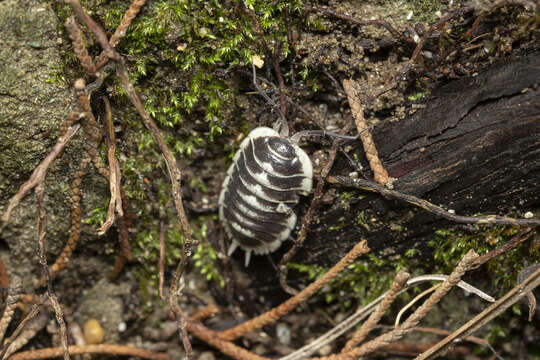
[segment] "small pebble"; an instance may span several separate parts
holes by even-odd
[[[285,345],[289,345],[291,341],[291,330],[289,326],[287,324],[283,323],[279,323],[276,327],[276,335],[281,344]]]
[[[98,320],[94,319],[90,319],[84,324],[83,331],[84,337],[87,344],[99,344],[103,342],[104,338],[104,331],[101,325]]]
[[[201,353],[199,357],[199,360],[215,360],[215,357],[213,353],[214,352],[208,351]]]
[[[122,332],[126,331],[127,327],[127,324],[124,322],[120,322],[118,325],[118,332],[122,333]]]
[[[329,344],[327,344],[319,349],[318,352],[320,356],[328,356],[332,351],[332,346]]]

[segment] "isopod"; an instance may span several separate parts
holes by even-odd
[[[310,158],[297,144],[300,133],[290,138],[280,136],[279,132],[267,127],[258,127],[251,131],[241,144],[226,175],[218,203],[220,220],[228,236],[232,241],[228,252],[229,256],[239,247],[245,251],[245,267],[249,264],[251,253],[264,254],[275,251],[289,237],[297,222],[297,217],[293,210],[299,199],[298,195],[307,195],[311,192],[313,180],[313,170]]]

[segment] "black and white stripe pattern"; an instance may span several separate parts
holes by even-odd
[[[313,171],[311,161],[305,152],[287,138],[282,138],[275,130],[265,127],[260,127],[255,129],[243,140],[223,183],[219,201],[219,217],[232,243],[229,249],[230,256],[239,245],[246,253],[245,264],[248,265],[251,253],[263,254],[275,251],[289,236],[296,224],[297,219],[293,209],[299,200],[298,194],[307,195],[311,192]]]

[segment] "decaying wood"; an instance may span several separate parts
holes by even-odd
[[[458,214],[472,216],[476,214],[510,215],[518,217],[537,208],[540,203],[540,74],[540,54],[536,52],[525,56],[509,59],[504,63],[495,65],[473,77],[456,80],[434,90],[419,111],[400,122],[384,124],[372,132],[383,164],[391,177],[397,178],[393,189],[430,201]],[[346,202],[333,201],[331,206],[320,210],[318,225],[314,225],[310,234],[310,251],[299,255],[298,261],[310,261],[319,263],[332,262],[335,256],[341,256],[340,250],[362,235],[376,252],[389,248],[397,252],[425,242],[432,237],[435,230],[453,223],[400,201],[386,199],[382,196],[358,192],[366,198],[354,197]],[[361,144],[357,143],[349,154],[357,154],[365,169],[369,169]],[[353,168],[342,158],[335,168],[347,177]],[[327,242],[330,232],[334,239],[336,232],[341,235],[339,242]],[[358,218],[364,212],[367,222],[359,226]],[[398,224],[403,231],[392,230],[391,223]],[[367,178],[373,177],[369,170],[364,170]],[[331,226],[339,229],[331,232]]]

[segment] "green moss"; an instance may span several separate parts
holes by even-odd
[[[335,231],[343,229],[345,223],[345,219],[344,217],[340,217],[338,220],[338,224],[333,226],[330,226],[329,229],[331,231]]]
[[[409,0],[408,5],[411,11],[413,11],[413,18],[415,22],[432,23],[438,19],[437,13],[443,11],[444,4],[438,0]]]
[[[428,244],[433,250],[434,265],[435,269],[444,273],[449,273],[460,259],[472,248],[480,255],[484,254],[509,241],[517,232],[519,228],[506,226],[494,226],[476,225],[473,233],[465,233],[461,231],[450,229],[443,229],[437,230],[434,237]],[[498,290],[500,294],[504,293],[514,285],[518,272],[524,267],[538,259],[540,252],[537,247],[526,244],[521,244],[515,249],[508,252],[487,264],[487,268],[486,275],[488,275],[490,280]]]
[[[398,270],[402,269],[406,265],[416,269],[417,265],[414,252],[410,252],[403,257],[395,258],[390,260],[370,254],[366,256],[368,258],[362,258],[350,265],[344,270],[333,280],[321,290],[321,296],[328,303],[338,303],[344,310],[348,308],[352,305],[357,305],[359,300],[362,305],[367,304],[388,290]],[[306,274],[310,280],[314,280],[320,277],[330,269],[328,268],[304,264],[288,263],[289,268]],[[415,276],[421,272],[418,269],[412,272]],[[407,298],[407,294],[402,295]]]
[[[429,264],[419,262],[422,257],[422,252],[416,248],[407,249],[402,256],[384,257],[379,257],[371,253],[352,264],[322,289],[321,297],[328,303],[342,302],[341,306],[346,308],[352,304],[356,304],[359,298],[362,304],[367,304],[387,290],[391,284],[398,270],[405,269],[413,276],[429,273],[440,273],[449,274],[468,251],[473,248],[481,255],[508,241],[517,232],[516,228],[504,226],[478,226],[474,234],[467,234],[451,229],[441,229],[437,231],[428,245],[433,251],[433,263]],[[487,280],[493,283],[493,287],[500,293],[492,295],[500,295],[515,285],[515,281],[517,274],[523,267],[537,259],[540,254],[538,246],[523,244],[498,259],[487,264]],[[330,269],[307,264],[289,263],[290,268],[305,274],[311,280],[317,279]],[[521,311],[520,305],[512,309],[515,313]],[[495,328],[492,332],[492,336],[499,336]]]

